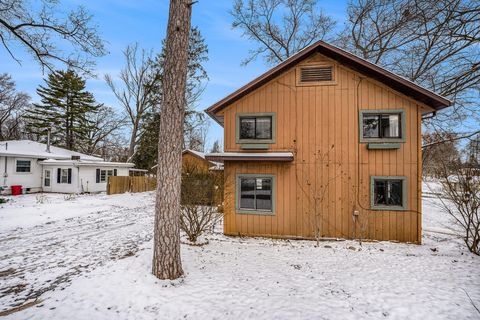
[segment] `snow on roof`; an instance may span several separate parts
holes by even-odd
[[[205,153],[189,149],[185,149],[182,153],[189,152],[201,158],[210,162],[210,163],[214,165],[208,169],[212,170],[223,170],[223,165],[222,163],[209,160],[206,159]]]
[[[201,152],[189,149],[185,149],[182,153],[189,152],[195,155],[204,159],[205,159],[205,154]]]
[[[0,141],[0,156],[8,156],[27,157],[43,159],[55,159],[59,160],[64,159],[71,159],[72,156],[79,156],[83,160],[99,161],[103,161],[103,159],[98,157],[88,155],[58,147],[50,146],[50,152],[46,151],[48,145],[28,140],[12,140],[8,141]]]
[[[107,162],[102,160],[98,161],[90,160],[62,160],[52,159],[48,159],[40,162],[41,164],[46,165],[67,165],[84,166],[88,166],[115,167],[134,167],[134,163],[112,162]]]

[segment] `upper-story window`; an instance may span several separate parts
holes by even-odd
[[[240,117],[240,139],[272,139],[272,116],[266,116],[264,117]]]
[[[275,115],[272,113],[259,113],[257,114],[237,114],[237,143],[274,143],[275,133]]]
[[[360,114],[360,138],[361,142],[377,142],[375,141],[384,142],[403,142],[405,139],[405,118],[403,110],[382,111],[370,110],[362,110]]]

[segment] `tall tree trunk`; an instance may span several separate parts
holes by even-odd
[[[158,154],[157,185],[154,233],[154,248],[152,272],[157,277],[161,279],[175,279],[183,275],[180,252],[180,233],[179,224],[180,214],[181,156],[183,140],[183,126],[186,103],[185,99],[188,55],[187,54],[189,33],[191,21],[191,0],[170,0],[170,6],[166,44],[163,83],[164,97],[160,114],[160,124]]]
[[[132,130],[129,146],[128,153],[127,157],[129,162],[133,160],[131,159],[134,154],[136,145],[137,144],[136,139],[138,132],[138,123],[137,119],[134,123]]]

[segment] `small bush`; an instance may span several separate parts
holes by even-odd
[[[42,204],[46,202],[47,202],[47,198],[45,194],[41,193],[36,195],[36,203],[38,204]]]
[[[223,218],[223,210],[219,210],[218,206],[223,198],[223,174],[217,172],[201,171],[191,167],[190,170],[185,170],[182,176],[181,205],[181,212],[180,227],[187,235],[189,241],[196,243],[198,237],[209,230],[213,230],[214,226]]]
[[[68,194],[64,196],[64,200],[67,201],[72,201],[76,199],[77,198],[76,194],[72,193],[70,194]]]

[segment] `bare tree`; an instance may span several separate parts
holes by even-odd
[[[60,1],[50,0],[42,0],[33,2],[26,0],[0,0],[0,42],[3,47],[14,60],[21,64],[21,60],[14,51],[16,46],[22,47],[41,65],[42,69],[54,70],[54,64],[60,62],[72,68],[89,71],[93,65],[92,57],[99,57],[106,53],[102,40],[98,35],[97,26],[92,24],[92,16],[82,6],[66,14],[62,14],[63,10]],[[60,48],[66,46],[70,48],[69,53],[63,52]]]
[[[422,156],[423,170],[423,175],[435,178],[440,178],[444,166],[456,165],[459,160],[460,156],[457,146],[456,140],[457,134],[450,132],[435,132],[431,133],[427,133],[422,136],[423,142]]]
[[[236,0],[231,14],[234,18],[233,27],[238,28],[243,31],[243,36],[257,43],[258,47],[250,51],[250,56],[242,64],[247,64],[254,60],[259,56],[263,56],[268,64],[276,64],[286,59],[300,50],[313,43],[326,37],[333,29],[335,25],[335,21],[323,13],[318,6],[318,0]]]
[[[480,86],[480,55],[478,49],[480,41],[480,6],[478,1],[462,0],[403,0],[393,1],[371,0],[359,0],[348,5],[348,20],[340,45],[372,62],[383,66],[396,73],[401,75],[454,101],[454,107],[425,122],[432,129],[444,129],[449,125],[454,125],[468,117],[475,117],[478,122],[478,90]]]
[[[124,51],[126,66],[120,71],[119,78],[122,85],[118,86],[110,75],[105,75],[105,79],[108,85],[121,105],[128,119],[131,130],[128,155],[129,159],[133,156],[138,140],[141,135],[141,128],[146,115],[152,108],[152,102],[150,98],[153,86],[149,85],[149,80],[151,69],[151,52],[143,50],[139,53],[138,44],[136,43],[128,46]]]
[[[222,148],[221,149],[220,142],[217,138],[217,140],[215,140],[210,151],[210,153],[220,153]]]
[[[449,165],[443,165],[441,172],[440,183],[442,187],[440,193],[437,195],[443,211],[450,215],[455,223],[462,229],[464,242],[469,250],[476,255],[480,255],[480,181],[479,168],[470,166],[457,162],[455,166]]]
[[[17,91],[15,83],[8,74],[0,74],[0,140],[20,139],[23,135],[22,131],[24,124],[22,120],[22,116],[25,110],[30,104],[30,98],[27,94]]]
[[[186,105],[186,90],[188,58],[188,42],[191,23],[191,13],[193,2],[189,0],[171,0],[170,4],[165,53],[165,60],[163,78],[163,98],[160,116],[160,124],[158,153],[157,186],[154,231],[154,249],[152,267],[153,274],[160,279],[175,279],[183,275],[180,251],[180,210],[183,128]]]
[[[126,118],[117,114],[117,113],[112,107],[101,105],[97,111],[88,117],[92,124],[87,133],[88,136],[85,144],[80,146],[80,151],[89,154],[100,154],[112,141],[117,141],[116,136],[123,134],[119,132],[122,127],[126,125]]]

